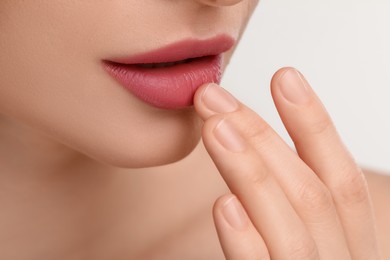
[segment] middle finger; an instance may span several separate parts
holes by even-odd
[[[307,230],[305,225],[295,211],[281,188],[275,179],[264,166],[260,161],[256,151],[241,138],[239,134],[228,120],[220,117],[213,117],[204,124],[204,133],[211,133],[215,138],[205,138],[205,145],[217,166],[222,176],[233,193],[239,197],[251,220],[254,225],[263,238],[266,244],[272,259],[319,259],[316,244]]]

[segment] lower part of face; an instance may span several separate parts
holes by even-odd
[[[168,44],[189,38],[206,39],[222,33],[239,39],[256,1],[243,1],[231,6],[210,6],[201,1],[115,0],[106,1],[30,0],[1,0],[0,8],[0,116],[11,117],[38,129],[59,142],[74,150],[101,162],[118,167],[133,168],[155,166],[177,161],[188,155],[199,142],[201,122],[191,107],[183,109],[159,109],[141,101],[122,87],[103,70],[101,63],[103,59],[115,55],[129,56],[156,49]],[[224,66],[231,55],[231,51],[224,54]]]

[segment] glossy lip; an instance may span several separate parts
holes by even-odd
[[[223,53],[234,47],[235,41],[230,35],[223,34],[206,40],[188,39],[183,40],[146,53],[138,54],[130,57],[112,58],[103,61],[104,69],[119,83],[139,99],[155,107],[166,109],[178,109],[187,107],[193,105],[193,97],[197,88],[204,83],[211,82],[220,83],[222,73]],[[168,67],[154,68],[148,68],[136,66],[140,64],[161,63],[182,61],[182,60],[192,59],[188,62]]]

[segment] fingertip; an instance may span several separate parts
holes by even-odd
[[[239,102],[231,94],[216,83],[208,83],[201,86],[196,92],[194,97],[194,101],[195,109],[201,117],[205,120],[211,116],[217,114],[223,114],[232,112],[236,111],[239,107]]]
[[[221,246],[225,255],[226,259],[270,259],[267,247],[262,237],[257,231],[248,216],[244,208],[238,199],[234,194],[225,194],[218,198],[214,204],[213,209],[213,214],[215,225]]]
[[[213,206],[213,213],[216,214],[218,212],[220,212],[224,205],[230,200],[236,198],[236,196],[234,194],[230,193],[229,194],[225,194],[219,197],[215,202]]]
[[[214,205],[214,209],[213,210],[216,218],[223,220],[232,228],[236,230],[245,230],[248,226],[248,217],[243,207],[236,196],[233,194],[227,194],[218,198]]]
[[[296,105],[300,106],[309,104],[313,97],[313,93],[309,84],[300,71],[292,67],[285,67],[278,70],[274,75],[271,81],[271,93],[275,103],[277,107],[281,104],[287,103]]]
[[[213,115],[206,119],[202,128],[202,137],[205,147],[210,154],[214,155],[214,150],[220,145],[216,145],[217,141],[213,134],[214,130],[219,123],[225,118],[224,115],[220,114],[215,114],[217,115]]]
[[[213,113],[214,112],[210,111],[204,103],[203,98],[204,95],[211,84],[216,84],[214,83],[206,83],[202,85],[196,90],[194,97],[194,99],[193,101],[195,110],[203,120],[205,120],[210,117]]]
[[[194,101],[194,105],[201,104],[202,102],[202,96],[209,85],[213,83],[205,83],[203,84],[197,88],[196,92],[195,93],[193,101]]]
[[[273,86],[278,85],[275,83],[277,83],[283,78],[284,74],[290,70],[297,70],[296,68],[288,66],[287,66],[279,69],[275,72],[271,79],[271,91],[273,87]]]

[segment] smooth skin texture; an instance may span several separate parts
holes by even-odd
[[[366,180],[362,172],[342,143],[332,122],[318,98],[302,75],[293,68],[283,68],[274,75],[271,85],[272,95],[279,113],[297,149],[297,154],[288,146],[281,139],[264,120],[242,104],[227,96],[224,90],[215,85],[209,85],[197,92],[195,107],[205,121],[202,135],[206,147],[225,181],[234,195],[222,196],[214,207],[214,216],[219,236],[227,259],[382,259],[378,246],[374,214]],[[222,91],[222,95],[214,94],[214,102],[222,104],[215,109],[215,105],[209,106],[210,99],[206,95]],[[229,219],[235,219],[234,225],[229,225]],[[241,210],[248,213],[236,213]],[[226,100],[220,102],[218,98]]]
[[[327,121],[316,123],[312,119],[324,114],[318,101],[312,101],[314,109],[285,102],[273,80],[273,93],[276,105],[297,146],[298,155],[277,138],[260,117],[225,92],[224,99],[217,100],[216,88],[209,88],[206,95],[202,94],[205,87],[200,88],[195,99],[196,107],[178,111],[159,110],[143,103],[124,90],[101,69],[100,60],[112,56],[126,56],[153,49],[187,37],[208,38],[220,33],[231,34],[238,42],[258,0],[104,0],[100,1],[36,0],[1,0],[0,8],[0,259],[26,260],[67,259],[224,259],[225,255],[231,259],[283,257],[293,251],[297,255],[318,257],[377,254],[372,214],[364,184],[357,166],[349,173],[347,166],[355,165],[337,137],[329,130],[329,136],[319,134]],[[390,212],[387,207],[390,196],[389,177],[365,171],[375,212],[379,240],[385,259],[390,257],[388,249]],[[234,49],[224,55],[224,69],[228,64]],[[202,126],[207,151],[200,140]],[[288,79],[287,93],[295,94]],[[226,132],[226,125],[233,127],[236,132]],[[225,126],[216,121],[226,116]],[[232,158],[225,145],[235,150]],[[356,249],[364,236],[365,245]],[[201,98],[210,101],[207,109]],[[221,138],[220,133],[227,133],[229,138]],[[339,199],[330,204],[329,197]],[[334,153],[342,156],[332,160]],[[299,101],[302,95],[291,98]],[[237,133],[241,138],[233,138]]]
[[[199,142],[201,123],[193,109],[173,110],[160,110],[145,104],[133,96],[104,71],[101,61],[113,57],[125,57],[160,48],[168,44],[189,38],[208,39],[220,34],[226,34],[238,41],[258,1],[254,0],[238,1],[197,1],[113,0],[95,1],[43,0],[37,1],[5,0],[0,2],[0,86],[0,118],[4,128],[8,127],[12,131],[23,130],[11,120],[16,120],[43,134],[46,149],[41,152],[26,152],[32,160],[19,158],[20,164],[47,171],[47,160],[64,167],[78,160],[102,168],[101,164],[125,168],[138,168],[158,166],[178,161],[188,155]],[[0,151],[5,163],[18,155]],[[224,54],[224,68],[228,64],[233,49]],[[16,170],[22,170],[20,165],[7,165]],[[62,154],[60,158],[56,156],[59,150]]]

